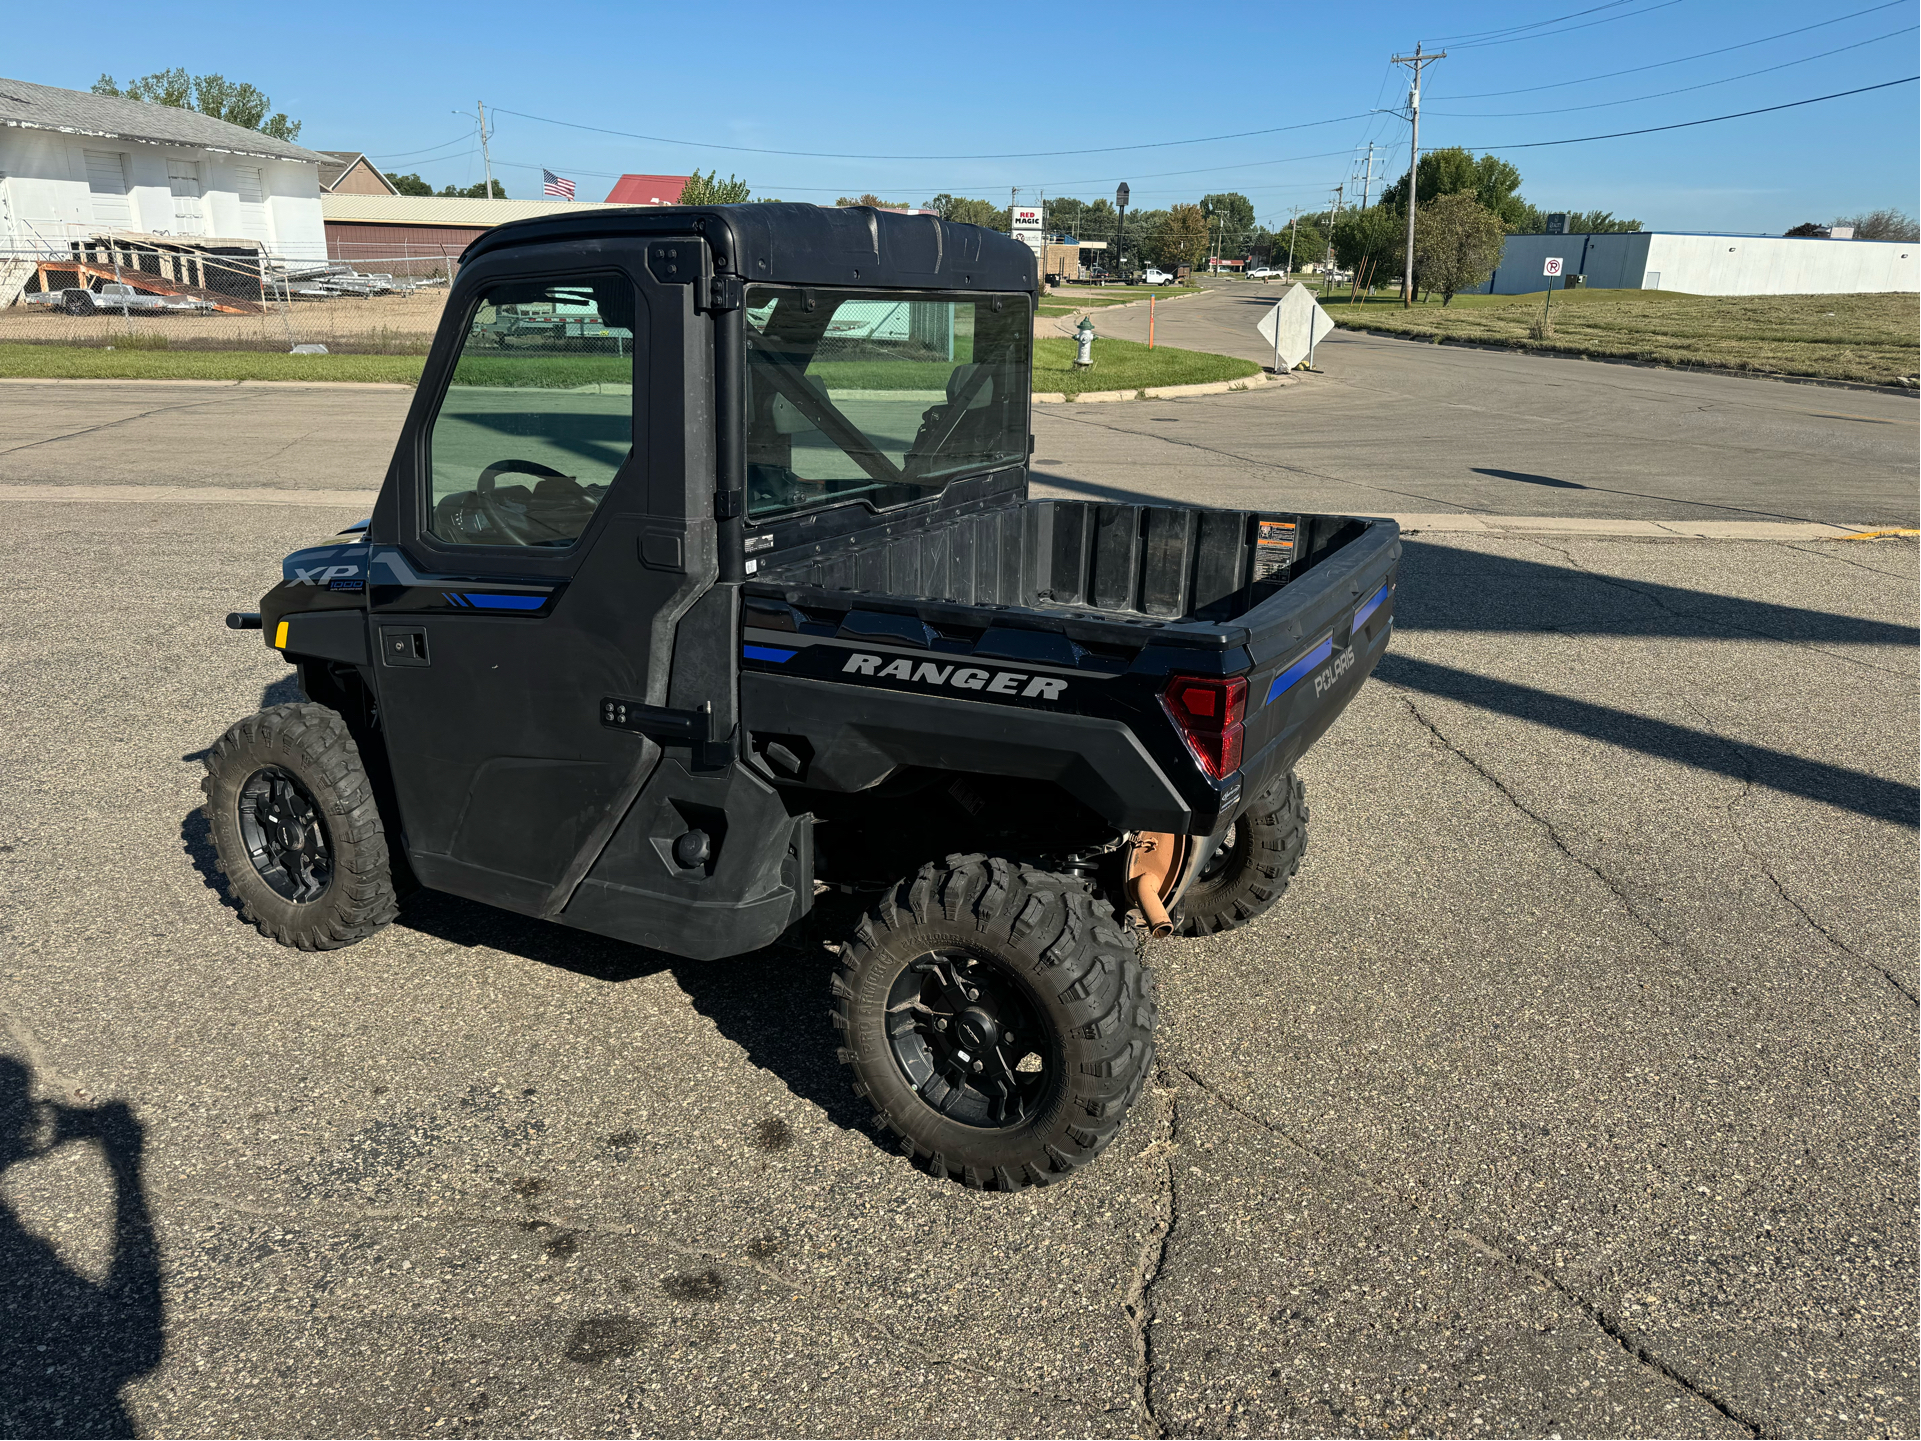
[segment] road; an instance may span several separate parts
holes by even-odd
[[[0,925],[0,1168],[0,1407],[17,1430],[312,1434],[1913,1435],[1916,1430],[1916,577],[1913,541],[1634,541],[1576,534],[1411,537],[1392,656],[1303,768],[1314,813],[1307,860],[1292,892],[1265,922],[1227,937],[1159,944],[1162,1065],[1115,1149],[1070,1185],[1007,1199],[931,1183],[878,1146],[833,1059],[824,1006],[830,932],[728,963],[691,964],[444,898],[423,897],[373,941],[325,956],[281,951],[237,920],[215,874],[197,787],[200,751],[235,717],[292,694],[284,665],[217,617],[262,591],[283,553],[361,512],[405,396],[383,391],[11,386],[0,436],[12,555],[0,632]],[[1151,475],[1133,461],[1197,442],[1239,452],[1256,417],[1340,398],[1312,388],[1099,412],[1102,426],[1181,418],[1153,441],[1044,418],[1041,451],[1067,483],[1193,500],[1202,485],[1276,488],[1272,458]],[[1454,437],[1403,477],[1424,493],[1468,488]],[[1318,453],[1332,493],[1360,496],[1330,420]],[[1867,501],[1807,485],[1805,513],[1856,517]]]
[[[1279,486],[1303,510],[1362,508],[1371,513],[1440,512],[1693,520],[1810,520],[1911,528],[1917,524],[1917,404],[1912,396],[1424,344],[1338,331],[1316,351],[1318,374],[1273,392],[1166,403],[1037,407],[1038,469],[1065,486],[1190,496],[1197,504],[1258,505]],[[1270,362],[1255,325],[1278,291],[1241,283],[1156,306],[1156,342]],[[1146,309],[1130,306],[1095,314],[1098,333],[1145,341]]]

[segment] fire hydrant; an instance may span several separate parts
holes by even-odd
[[[1095,330],[1090,318],[1084,316],[1076,330],[1077,353],[1074,363],[1075,370],[1088,370],[1094,365],[1091,352],[1095,336]]]

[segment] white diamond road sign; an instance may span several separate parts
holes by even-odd
[[[1270,347],[1276,347],[1278,330],[1278,359],[1280,370],[1291,370],[1309,355],[1312,347],[1331,333],[1336,326],[1305,286],[1295,283],[1285,291],[1278,302],[1258,323],[1258,331]]]

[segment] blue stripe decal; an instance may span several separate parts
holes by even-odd
[[[798,651],[749,644],[745,644],[742,653],[744,658],[781,663],[788,662]]]
[[[463,593],[462,598],[466,603],[478,608],[501,610],[538,610],[548,599],[546,595],[469,593]]]
[[[1377,592],[1356,611],[1352,624],[1353,630],[1359,630],[1384,602],[1388,595],[1388,587],[1384,584]]]
[[[1300,660],[1276,676],[1269,689],[1264,704],[1272,702],[1328,659],[1332,653],[1331,635],[1322,639]]]

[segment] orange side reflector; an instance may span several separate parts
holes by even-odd
[[[276,648],[284,650],[287,643],[289,621],[283,620],[278,623],[273,644]]]

